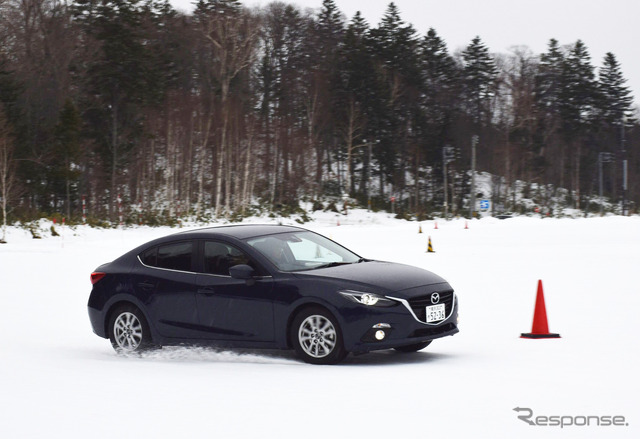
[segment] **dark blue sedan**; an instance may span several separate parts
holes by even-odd
[[[341,361],[350,352],[357,354],[392,348],[402,352],[413,352],[425,348],[434,339],[457,333],[457,299],[450,285],[442,278],[426,270],[400,264],[365,259],[321,235],[298,227],[267,225],[235,225],[182,232],[151,241],[98,268],[90,275],[93,287],[87,306],[94,333],[109,340],[118,352],[134,352],[165,345],[188,344],[209,344],[231,347],[294,349],[304,361],[316,364],[333,364]]]

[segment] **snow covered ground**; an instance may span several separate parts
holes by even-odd
[[[85,307],[90,290],[89,274],[99,265],[148,240],[176,231],[168,228],[138,228],[121,230],[63,229],[61,237],[33,240],[26,231],[10,228],[6,245],[0,245],[0,360],[0,438],[114,438],[147,437],[216,438],[437,437],[486,438],[541,437],[602,438],[640,437],[640,345],[640,289],[638,281],[640,262],[640,218],[548,219],[521,218],[473,220],[465,230],[465,220],[442,221],[421,223],[423,234],[418,234],[418,223],[391,219],[387,214],[370,214],[361,211],[342,216],[319,213],[306,227],[324,234],[366,257],[406,263],[432,270],[449,280],[460,298],[460,334],[436,341],[418,354],[402,355],[387,351],[349,358],[342,365],[322,367],[303,364],[290,352],[170,348],[137,357],[117,357],[108,342],[92,334]],[[550,330],[562,334],[559,340],[520,340],[519,334],[530,330],[538,278],[543,280]],[[589,426],[531,426],[517,418],[516,407],[532,409],[535,416],[565,416],[563,423],[583,423],[583,416],[624,416],[625,426],[597,426],[593,417]],[[429,235],[436,253],[425,253]]]

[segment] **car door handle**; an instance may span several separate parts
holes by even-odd
[[[151,290],[156,286],[152,283],[144,282],[140,282],[137,284],[142,290],[147,291]]]
[[[210,297],[214,295],[215,293],[215,288],[211,287],[202,287],[197,290],[197,293],[200,294],[207,296],[205,297]]]

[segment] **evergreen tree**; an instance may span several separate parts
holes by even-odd
[[[562,87],[559,93],[559,108],[563,123],[563,133],[569,138],[584,134],[588,128],[594,114],[597,92],[594,69],[590,61],[590,56],[586,47],[582,41],[578,40],[570,51],[563,65],[562,80]]]
[[[538,152],[535,166],[538,171],[544,169],[548,181],[562,181],[565,172],[564,168],[565,154],[564,142],[561,138],[562,119],[560,114],[561,100],[561,93],[563,86],[565,63],[565,55],[559,46],[557,40],[551,39],[548,44],[547,52],[541,54],[539,66],[535,75],[533,109],[536,122],[535,131],[533,135],[533,148]],[[550,160],[551,156],[555,160]]]
[[[353,17],[346,30],[338,61],[339,77],[339,88],[337,92],[336,119],[340,134],[340,140],[344,145],[346,151],[347,171],[347,177],[346,188],[349,193],[354,193],[356,189],[356,179],[354,173],[354,164],[360,162],[364,163],[360,177],[360,193],[364,195],[368,189],[369,176],[368,145],[367,139],[372,139],[374,134],[370,131],[375,122],[376,93],[379,87],[374,70],[374,62],[369,50],[367,38],[370,29],[366,21],[358,10]]]
[[[52,166],[50,179],[55,196],[65,201],[65,210],[67,219],[71,217],[71,212],[72,202],[71,198],[72,192],[76,192],[78,188],[78,181],[81,174],[79,163],[81,154],[80,145],[80,137],[81,123],[80,116],[75,106],[71,100],[67,98],[60,114],[59,121],[54,130],[54,141],[53,152],[57,159]]]
[[[415,129],[411,129],[419,113],[420,92],[422,83],[419,60],[418,42],[415,29],[401,19],[398,8],[394,3],[390,3],[378,27],[371,30],[369,39],[372,51],[377,61],[376,71],[382,76],[384,89],[381,90],[381,98],[376,108],[377,114],[376,119],[379,123],[376,135],[377,147],[374,151],[380,170],[380,195],[384,196],[384,180],[393,184],[393,190],[403,191],[405,183],[405,167],[407,163],[410,148],[414,143]]]
[[[412,25],[404,22],[400,16],[400,12],[398,8],[394,3],[390,3],[378,27],[371,32],[373,47],[379,59],[383,61],[385,67],[390,74],[402,74],[404,80],[416,86],[419,82],[419,75],[418,64],[416,59],[417,39],[416,32]]]
[[[421,56],[424,85],[423,100],[423,107],[428,128],[429,135],[433,148],[438,144],[442,145],[448,141],[443,138],[445,125],[449,123],[457,105],[457,91],[460,74],[454,60],[448,52],[446,44],[442,38],[431,27],[421,42]]]
[[[620,126],[626,120],[628,125],[633,121],[632,115],[633,111],[633,98],[629,89],[625,84],[626,80],[622,74],[621,68],[614,54],[610,52],[605,55],[602,68],[599,70],[597,110],[600,122],[608,126]]]
[[[594,71],[587,48],[582,41],[578,40],[570,51],[564,64],[562,79],[562,87],[559,94],[559,111],[562,121],[561,129],[565,142],[569,149],[568,157],[570,160],[567,164],[570,171],[571,188],[575,196],[573,200],[576,208],[580,208],[581,189],[584,183],[583,178],[587,175],[584,171],[593,165],[594,152],[584,149],[588,137],[593,131],[593,123],[597,92]]]
[[[460,72],[443,39],[431,27],[420,43],[421,57],[421,68],[423,76],[423,83],[421,105],[421,117],[417,124],[419,132],[419,154],[416,160],[416,168],[414,172],[418,182],[420,175],[420,166],[426,169],[429,165],[434,168],[438,174],[437,181],[441,181],[442,164],[441,155],[442,147],[453,142],[450,131],[458,105],[459,83]],[[416,185],[415,192],[416,204],[420,203],[420,187]],[[429,181],[425,177],[425,183]]]
[[[318,140],[315,144],[317,150],[316,173],[317,184],[322,185],[322,157],[327,157],[327,170],[332,173],[331,158],[335,157],[340,161],[344,158],[339,143],[339,134],[335,128],[341,109],[339,93],[339,70],[338,61],[344,34],[344,18],[333,0],[323,0],[320,12],[313,24],[313,37],[308,48],[313,66],[306,82],[308,86],[305,92],[307,96],[307,113],[309,117],[307,122],[312,132],[316,133]],[[339,172],[338,181],[342,186],[341,178],[343,174]]]
[[[321,10],[317,20],[316,29],[319,44],[318,61],[322,69],[331,68],[336,59],[337,54],[337,50],[341,44],[344,33],[344,17],[335,4],[334,0],[323,0]]]
[[[462,53],[464,64],[462,75],[465,96],[469,113],[475,123],[480,125],[489,123],[491,114],[490,109],[490,101],[495,96],[496,90],[496,80],[498,71],[494,60],[489,53],[488,49],[477,35]]]
[[[596,136],[598,149],[592,151],[591,159],[594,172],[597,161],[597,155],[601,152],[608,152],[612,153],[620,151],[620,157],[624,159],[629,158],[625,142],[635,122],[633,115],[633,100],[629,88],[625,85],[626,80],[623,76],[620,65],[614,54],[609,52],[605,55],[602,66],[599,71],[597,86],[597,98],[595,102],[595,109],[594,124],[598,131]],[[619,194],[620,183],[616,184],[615,179],[607,178],[606,172],[604,178],[605,188],[608,193],[615,197]]]
[[[16,76],[16,73],[10,68],[8,59],[5,54],[0,51],[0,105],[3,110],[3,115],[6,121],[12,128],[12,134],[16,143],[21,143],[24,139],[24,119],[22,110],[19,104],[23,90]]]
[[[282,3],[270,3],[263,16],[262,47],[262,57],[259,63],[256,88],[260,105],[260,116],[265,147],[263,154],[263,191],[261,195],[273,205],[294,202],[296,196],[302,189],[319,192],[324,157],[316,152],[323,147],[320,142],[319,118],[323,113],[311,104],[311,96],[318,98],[323,91],[315,95],[307,93],[314,85],[312,71],[317,72],[317,64],[311,53],[316,53],[310,48],[315,48],[312,18],[303,14],[295,6]],[[301,162],[312,158],[315,150],[315,173],[309,172]],[[298,165],[291,167],[292,155]]]
[[[425,85],[430,92],[437,93],[441,92],[450,94],[455,86],[458,75],[456,64],[454,60],[448,52],[446,44],[433,28],[430,28],[421,43],[424,78],[425,80]]]
[[[198,0],[196,3],[196,7],[194,13],[196,16],[213,12],[224,14],[237,14],[241,10],[242,6],[241,2],[238,0]]]
[[[76,18],[85,33],[98,43],[100,49],[88,62],[85,95],[87,110],[85,116],[88,123],[89,135],[94,138],[104,162],[108,163],[109,187],[109,215],[112,219],[120,182],[120,170],[129,158],[129,153],[142,137],[146,109],[159,103],[163,81],[159,79],[163,72],[159,70],[156,56],[158,48],[149,44],[149,35],[144,32],[143,18],[146,11],[144,5],[140,5],[139,0],[106,0],[98,4],[90,0],[76,0]]]
[[[560,91],[562,87],[562,78],[565,58],[558,45],[558,41],[554,39],[550,39],[548,46],[548,51],[540,56],[540,62],[536,79],[536,104],[538,109],[545,118],[557,117],[559,109]]]
[[[342,92],[350,94],[360,99],[366,95],[370,85],[372,64],[367,45],[367,35],[369,31],[369,27],[366,21],[358,10],[349,24],[346,30],[344,38],[344,42],[341,47],[339,65],[341,76]]]

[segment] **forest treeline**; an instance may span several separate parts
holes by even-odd
[[[517,180],[543,187],[568,189],[568,206],[585,209],[585,199],[599,194],[599,167],[603,168],[603,191],[614,201],[640,201],[640,142],[634,104],[620,65],[612,52],[594,67],[585,43],[549,41],[546,53],[536,54],[523,46],[496,55],[477,37],[453,54],[434,28],[421,36],[391,2],[378,25],[367,23],[360,13],[345,18],[332,0],[324,0],[318,11],[304,10],[291,3],[273,2],[258,10],[232,0],[199,0],[192,15],[178,12],[165,0],[0,0],[0,196],[3,218],[28,219],[54,214],[79,219],[84,201],[89,217],[116,221],[121,212],[129,222],[145,218],[175,218],[184,214],[227,216],[248,213],[255,202],[275,208],[297,206],[300,199],[314,201],[349,196],[363,204],[385,209],[393,196],[398,210],[414,213],[442,212],[444,204],[454,213],[468,213],[473,143],[475,147],[475,170],[493,173],[496,187],[509,190]],[[503,208],[513,211],[515,199],[504,189]],[[627,163],[629,190],[623,192],[623,159]]]

